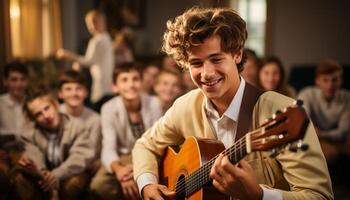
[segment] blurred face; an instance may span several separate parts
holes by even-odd
[[[24,96],[26,88],[27,90],[28,84],[28,77],[21,73],[15,71],[11,71],[13,72],[10,72],[8,77],[4,80],[4,84],[7,88],[9,93],[13,98],[18,99],[22,99]]]
[[[257,78],[258,68],[255,63],[253,59],[249,59],[249,57],[244,65],[244,69],[241,73],[244,79],[250,83],[254,85],[256,84]]]
[[[124,72],[120,73],[114,85],[114,91],[120,94],[125,100],[129,100],[130,101],[138,99],[140,97],[142,80],[139,72],[135,70],[131,70],[130,72]]]
[[[158,81],[155,86],[155,91],[161,100],[167,102],[172,102],[181,94],[181,90],[179,78],[176,76],[172,74],[168,73],[164,73],[159,76]]]
[[[318,75],[316,79],[316,85],[321,89],[322,93],[326,99],[332,99],[335,95],[336,91],[339,90],[342,84],[342,74],[339,72],[334,72],[336,73],[328,74]]]
[[[148,92],[154,87],[155,81],[159,73],[159,68],[151,65],[152,66],[148,66],[143,72],[143,84],[144,90]]]
[[[74,108],[78,107],[83,106],[84,101],[87,96],[87,90],[82,84],[76,83],[66,83],[64,84],[63,84],[59,92],[59,97],[70,107]]]
[[[43,96],[45,97],[39,97],[28,103],[28,108],[31,115],[35,121],[36,124],[43,128],[47,130],[54,131],[58,129],[60,121],[60,116],[58,110],[58,104],[57,102],[53,102],[48,96]]]
[[[280,72],[278,66],[274,63],[268,63],[264,65],[260,71],[259,75],[260,83],[263,89],[267,91],[271,91],[277,89],[279,83],[281,78],[280,76]]]
[[[204,94],[211,100],[215,103],[215,101],[231,102],[239,86],[240,81],[239,78],[239,74],[237,68],[237,63],[239,63],[241,59],[241,53],[233,55],[229,53],[224,52],[221,48],[221,38],[215,35],[203,41],[205,42],[199,46],[193,47],[188,53],[189,59],[188,57],[189,70],[193,81],[197,87],[201,89]]]

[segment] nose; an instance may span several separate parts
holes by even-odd
[[[203,65],[203,71],[202,75],[204,78],[205,79],[209,79],[215,74],[215,70],[214,65],[208,62],[204,62]]]

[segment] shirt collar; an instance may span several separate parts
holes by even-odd
[[[225,116],[236,122],[238,122],[238,118],[244,91],[245,85],[246,84],[244,79],[241,76],[240,78],[240,84],[238,89],[235,95],[226,111],[224,112],[223,116]],[[206,99],[205,104],[205,108],[209,115],[210,114],[216,116],[218,119],[219,117],[218,113],[215,109],[211,102],[208,98],[204,98]]]

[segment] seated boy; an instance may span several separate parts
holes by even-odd
[[[65,102],[60,105],[59,110],[63,113],[80,120],[84,125],[87,130],[92,145],[95,149],[96,154],[96,158],[91,166],[92,167],[91,171],[92,173],[96,172],[100,165],[100,161],[101,137],[101,123],[99,114],[93,110],[85,106],[84,105],[84,101],[88,95],[88,91],[86,82],[83,75],[77,71],[69,70],[63,74],[60,78],[58,95],[60,99],[61,99]]]
[[[348,146],[344,145],[347,138],[350,138],[350,126],[349,122],[350,116],[350,91],[343,89],[341,89],[343,68],[334,60],[323,60],[317,65],[316,72],[315,86],[311,86],[306,88],[301,91],[298,98],[304,101],[305,108],[313,122],[317,131],[323,152],[329,165],[335,165],[340,154],[345,153],[350,150],[347,150]]]
[[[143,133],[147,128],[151,127],[156,120],[162,115],[162,110],[158,98],[145,94],[141,94],[142,88],[142,79],[140,70],[137,64],[133,63],[125,63],[115,68],[113,75],[114,91],[121,95],[115,97],[104,104],[101,111],[102,127],[102,136],[103,134],[101,159],[103,165],[94,178],[90,187],[96,199],[138,199],[139,197],[137,186],[133,178],[133,173],[131,161],[131,151],[135,142]]]
[[[27,88],[29,80],[27,66],[19,62],[16,61],[6,64],[4,68],[4,84],[7,89],[7,93],[0,96],[0,130],[3,134],[7,133],[18,134],[23,126],[24,120],[23,110],[22,110],[25,91]]]
[[[181,81],[181,76],[179,72],[174,69],[172,70],[165,70],[161,71],[157,78],[154,88],[155,92],[159,98],[161,102],[162,108],[164,113],[170,108],[176,98],[182,94]]]
[[[18,163],[22,170],[15,176],[15,180],[19,196],[23,199],[37,199],[44,193],[58,193],[60,199],[80,199],[88,183],[88,177],[86,171],[95,153],[91,141],[90,143],[89,135],[84,126],[80,121],[60,113],[58,109],[59,105],[56,99],[43,87],[38,87],[28,92],[24,106],[24,112],[28,115],[29,119],[35,123],[35,127],[26,131],[23,135],[23,139],[25,142],[25,152],[19,160]]]

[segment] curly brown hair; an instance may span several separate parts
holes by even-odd
[[[179,65],[184,69],[188,69],[187,60],[188,60],[188,56],[187,52],[193,47],[201,45],[204,41],[206,39],[214,35],[219,35],[221,39],[221,46],[224,52],[229,53],[237,53],[243,48],[248,35],[245,22],[234,10],[227,8],[203,8],[195,7],[188,10],[173,20],[169,20],[167,23],[167,31],[164,33],[162,50],[173,57],[177,63]],[[243,71],[243,65],[246,60],[246,56],[243,54],[242,61],[237,66],[239,71]]]

